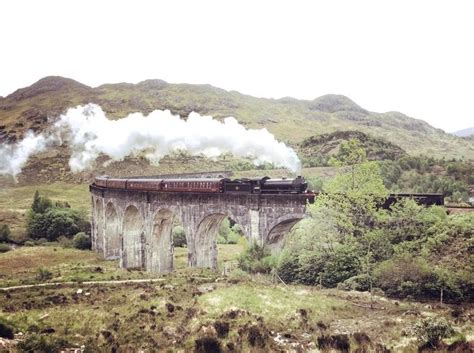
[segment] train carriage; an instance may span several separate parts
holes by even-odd
[[[127,182],[127,189],[133,190],[154,191],[161,191],[162,189],[162,184],[163,180],[161,179],[128,179]]]
[[[214,193],[223,191],[223,179],[204,178],[202,179],[163,179],[162,184],[162,191],[169,192],[207,192]]]

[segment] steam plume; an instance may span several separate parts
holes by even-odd
[[[41,134],[36,136],[32,131],[28,131],[25,137],[22,141],[12,145],[0,145],[0,175],[9,174],[15,177],[20,173],[22,168],[30,156],[36,153],[43,151],[47,146],[47,144],[50,140]]]
[[[194,155],[203,154],[211,158],[229,152],[236,156],[251,158],[257,166],[266,162],[295,171],[299,170],[300,162],[294,150],[277,141],[274,136],[265,129],[247,129],[241,125],[232,117],[225,118],[223,122],[218,121],[209,116],[202,116],[194,112],[190,114],[187,120],[180,119],[179,115],[172,115],[169,110],[155,110],[147,116],[137,113],[131,114],[125,118],[117,120],[109,120],[99,105],[91,104],[69,109],[55,124],[49,134],[49,139],[67,143],[73,152],[68,164],[74,173],[90,168],[100,153],[106,154],[113,160],[121,160],[127,156],[143,152],[152,163],[158,163],[162,157],[176,150],[184,150]],[[12,174],[18,173],[30,154],[45,148],[40,143],[41,139],[46,140],[43,136],[36,136],[29,134],[20,144],[29,138],[39,139],[37,149],[33,148],[22,154],[22,163],[15,168],[9,167],[6,171]],[[0,171],[4,172],[3,164],[11,165],[10,159],[0,160]]]

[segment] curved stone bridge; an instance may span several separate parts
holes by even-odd
[[[119,259],[121,268],[140,268],[155,272],[168,272],[173,270],[173,251],[172,233],[173,221],[176,216],[183,226],[186,234],[189,266],[217,268],[217,234],[221,223],[227,216],[240,225],[247,239],[275,249],[281,245],[284,235],[300,220],[304,217],[309,194],[249,194],[203,193],[151,192],[100,188],[93,185],[90,187],[92,198],[92,239],[93,249],[103,254],[106,259]]]

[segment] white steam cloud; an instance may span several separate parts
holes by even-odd
[[[32,132],[28,131],[24,139],[16,144],[8,145],[0,145],[0,175],[10,174],[15,177],[20,173],[22,168],[32,154],[38,153],[46,149],[47,145],[52,140],[42,135],[36,135]]]
[[[18,174],[30,155],[44,150],[51,141],[66,142],[72,150],[72,155],[69,161],[70,168],[75,173],[91,167],[100,153],[106,154],[113,160],[121,160],[128,156],[143,152],[152,163],[158,163],[161,158],[174,151],[184,150],[194,155],[203,154],[211,158],[229,152],[236,156],[251,158],[255,164],[272,163],[276,166],[287,168],[295,172],[300,169],[300,162],[294,150],[283,143],[276,140],[274,136],[265,129],[247,129],[232,117],[225,118],[223,122],[218,121],[209,116],[202,116],[194,112],[190,114],[187,120],[180,119],[179,115],[173,115],[168,111],[157,110],[145,116],[140,113],[131,114],[125,118],[117,120],[109,120],[99,105],[91,104],[69,109],[55,124],[47,136],[28,133],[24,140],[16,145],[0,147],[0,174]]]

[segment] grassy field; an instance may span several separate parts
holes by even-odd
[[[80,280],[73,284],[56,287],[45,287],[0,291],[0,320],[7,320],[17,331],[22,333],[21,340],[34,343],[42,339],[44,344],[60,344],[62,348],[85,345],[91,352],[107,352],[113,347],[124,351],[128,349],[150,351],[191,351],[203,344],[218,346],[224,351],[314,351],[328,340],[339,340],[350,345],[352,352],[359,348],[371,351],[385,347],[395,352],[416,352],[416,343],[410,327],[421,318],[442,316],[449,318],[457,331],[469,340],[474,338],[472,320],[473,310],[468,307],[459,310],[454,307],[412,302],[401,302],[363,293],[321,289],[312,287],[277,284],[268,276],[251,276],[235,269],[228,277],[203,269],[187,269],[180,266],[181,260],[176,260],[177,270],[172,274],[164,275],[118,270],[116,261],[104,261],[91,252],[49,246],[47,247],[23,248],[0,255],[1,286],[32,280],[39,266],[49,269],[54,276],[50,281],[71,279],[79,275]],[[160,278],[159,282],[119,284],[84,284],[81,279],[108,280],[112,278]],[[221,246],[221,257],[231,260],[240,253],[237,247]],[[8,341],[9,349],[15,350],[15,342]],[[177,249],[176,258],[182,257],[183,249]]]
[[[107,280],[119,280],[153,278],[157,278],[156,274],[138,271],[130,271],[119,268],[118,261],[103,261],[99,255],[92,251],[85,251],[69,248],[63,248],[57,243],[47,243],[47,246],[19,247],[9,252],[0,254],[0,288],[9,286],[24,285],[46,282],[77,282]],[[223,270],[225,261],[234,265],[238,257],[246,245],[242,244],[228,245],[218,244],[218,265],[219,271]],[[187,265],[187,249],[177,247],[174,253],[174,268],[179,271],[186,271]],[[50,274],[46,280],[39,275],[41,269],[49,270]]]

